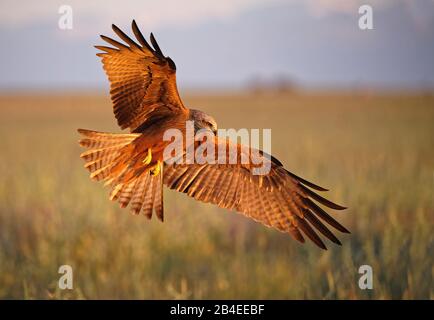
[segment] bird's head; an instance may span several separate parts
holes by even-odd
[[[194,121],[195,134],[198,130],[203,129],[207,129],[211,131],[216,135],[217,133],[217,124],[214,118],[199,110],[190,109],[190,115],[189,120]]]

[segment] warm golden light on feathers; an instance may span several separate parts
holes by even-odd
[[[174,63],[169,57],[165,57],[152,34],[150,38],[152,46],[147,42],[133,20],[132,29],[138,44],[113,24],[113,30],[125,44],[104,36],[100,36],[113,47],[96,46],[102,53],[97,54],[102,60],[103,66],[110,82],[110,91],[115,116],[121,129],[130,128],[131,134],[115,134],[79,129],[82,138],[79,143],[88,150],[80,155],[86,162],[85,167],[90,171],[92,180],[103,181],[112,188],[110,199],[118,201],[123,208],[128,206],[134,214],[142,213],[150,219],[154,213],[163,221],[163,184],[170,188],[184,193],[197,200],[212,203],[224,208],[237,211],[267,226],[289,234],[299,241],[304,243],[306,236],[321,248],[327,249],[318,232],[336,244],[341,243],[329,229],[330,226],[342,232],[349,232],[314,201],[332,209],[341,210],[345,208],[326,199],[311,190],[326,191],[326,190],[287,171],[277,159],[269,158],[271,169],[268,174],[262,176],[252,175],[252,165],[239,162],[235,164],[183,164],[169,165],[163,161],[163,151],[168,142],[163,141],[163,133],[170,128],[185,129],[185,121],[195,118],[195,112],[185,107],[180,99],[176,84],[176,68]],[[217,127],[214,119],[198,111],[197,119],[214,132]],[[245,146],[235,145],[240,152],[245,152],[253,164],[255,155]],[[226,140],[215,138],[214,142],[217,147],[222,144],[229,144]]]

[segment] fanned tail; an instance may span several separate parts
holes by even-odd
[[[84,137],[79,141],[80,145],[88,149],[79,156],[85,161],[84,167],[89,170],[91,179],[98,181],[104,181],[104,184],[111,187],[110,199],[118,201],[123,208],[130,204],[130,211],[135,214],[140,214],[140,211],[150,219],[154,210],[159,219],[163,221],[163,213],[162,166],[160,162],[157,163],[158,169],[151,169],[148,165],[150,161],[151,153],[149,153],[148,158],[143,159],[143,154],[137,154],[132,142],[141,134],[122,134],[106,133],[82,129],[77,130]]]

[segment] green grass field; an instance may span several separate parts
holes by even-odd
[[[264,227],[238,214],[194,201],[186,196],[165,190],[166,221],[148,220],[143,216],[134,216],[108,200],[108,189],[90,180],[81,160],[76,127],[120,132],[115,123],[108,97],[93,95],[28,95],[0,97],[0,298],[35,299],[65,298],[74,299],[130,298],[135,299],[173,298],[246,299],[434,299],[434,99],[433,95],[291,94],[250,95],[246,94],[190,96],[184,97],[186,104],[214,115],[221,128],[272,128],[272,152],[294,173],[330,189],[326,196],[350,209],[332,214],[352,231],[351,235],[338,235],[343,243],[342,248],[328,243],[329,251],[322,251],[312,244],[300,245],[287,235]],[[58,268],[66,263],[74,269],[74,290],[57,289]],[[358,286],[358,267],[365,264],[371,265],[374,273],[374,290],[361,290]]]

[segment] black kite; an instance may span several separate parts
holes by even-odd
[[[100,37],[112,46],[95,46],[103,52],[97,54],[102,60],[103,66],[110,82],[110,92],[118,125],[123,129],[129,128],[131,133],[123,134],[105,133],[80,129],[79,133],[84,135],[79,144],[89,149],[80,155],[86,162],[85,166],[91,173],[90,177],[95,180],[102,180],[112,188],[110,199],[119,201],[122,207],[130,206],[130,210],[135,214],[142,213],[149,218],[154,214],[163,222],[163,184],[172,189],[185,193],[194,199],[215,204],[221,207],[237,211],[267,226],[288,233],[300,242],[305,242],[303,234],[321,248],[327,249],[316,230],[336,244],[341,243],[330,230],[327,224],[344,233],[349,233],[346,229],[313,201],[333,209],[339,210],[346,209],[326,199],[311,190],[324,191],[327,190],[303,179],[286,170],[280,162],[273,157],[269,157],[271,169],[267,175],[252,175],[253,164],[241,163],[239,155],[236,164],[168,164],[163,158],[163,151],[168,142],[163,140],[163,133],[170,128],[176,128],[185,132],[186,120],[194,120],[196,130],[205,128],[215,132],[217,128],[215,120],[203,112],[185,107],[179,96],[176,83],[176,65],[170,58],[164,56],[152,33],[150,37],[152,46],[145,40],[134,20],[131,26],[138,44],[113,24],[113,30],[124,43],[119,42],[105,36]],[[249,151],[249,147],[237,144],[236,149],[241,153],[247,153],[247,157],[254,163],[255,154]],[[229,150],[230,140],[215,137],[213,141],[216,145],[224,144],[223,150]]]

